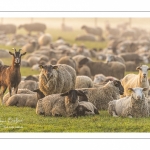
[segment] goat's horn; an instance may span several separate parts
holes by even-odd
[[[12,48],[13,51],[14,49],[16,53],[16,49],[15,48]]]
[[[21,50],[23,49],[19,49],[19,53]]]

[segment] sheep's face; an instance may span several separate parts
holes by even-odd
[[[100,74],[101,75],[96,75],[95,74],[93,83],[95,84],[103,82],[106,78],[104,75]]]
[[[106,59],[106,63],[107,62],[115,61],[115,57],[112,55],[107,55]]]
[[[149,71],[150,69],[147,65],[143,65],[138,67],[135,69],[139,70],[140,75],[142,79],[148,78],[147,77],[148,73],[148,69]]]
[[[134,101],[143,101],[145,96],[144,95],[143,91],[145,91],[149,88],[143,88],[138,87],[134,88],[129,88],[129,91],[133,93],[131,95]]]
[[[118,94],[123,95],[124,91],[124,89],[120,81],[116,80],[112,81],[117,88],[118,86],[119,92],[120,93]]]
[[[20,51],[21,50],[20,48],[18,52],[17,53],[16,49],[13,48],[14,51],[15,49],[15,53],[9,52],[10,55],[13,55],[14,59],[14,64],[16,65],[20,65],[21,61],[21,57],[27,53],[25,52],[21,54]]]
[[[42,70],[43,75],[45,76],[47,80],[50,80],[53,76],[53,69],[57,69],[58,67],[59,66],[47,65],[39,65],[39,66]]]

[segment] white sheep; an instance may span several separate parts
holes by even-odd
[[[92,88],[93,86],[93,82],[91,78],[87,76],[76,76],[76,82],[75,86],[76,90],[78,88]]]
[[[121,95],[122,95],[124,91],[124,90],[122,86],[120,81],[116,80],[112,81],[110,81],[103,86],[104,87],[92,88],[86,88],[78,89],[83,92],[86,96],[83,96],[83,98],[80,98],[80,101],[88,101],[94,104],[98,110],[107,110],[108,106],[108,102],[113,100],[115,99],[119,99],[121,93]]]
[[[128,90],[128,88],[133,88],[138,87],[147,88],[146,92],[145,90],[144,93],[147,98],[148,96],[149,87],[148,76],[148,70],[150,70],[150,68],[146,65],[141,65],[143,66],[139,66],[135,69],[139,70],[139,72],[136,76],[136,74],[127,74],[121,81],[122,85],[124,88],[124,92],[123,96],[129,96],[131,94]]]
[[[134,88],[130,88],[127,90],[130,90],[131,94],[131,96],[124,97],[120,99],[111,101],[109,103],[108,110],[109,114],[115,117],[121,116],[124,117],[131,117],[129,118],[136,117],[148,117],[149,115],[149,111],[148,102],[143,92],[147,90],[147,88],[143,88],[138,87]]]
[[[81,91],[77,90],[71,90],[65,93],[57,94],[52,94],[45,97],[41,99],[39,99],[37,105],[36,110],[36,114],[40,115],[51,116],[66,116],[64,117],[70,116],[74,116],[76,112],[75,110],[79,103],[78,96],[81,96],[85,94]]]

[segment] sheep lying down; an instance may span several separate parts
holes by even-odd
[[[129,118],[136,117],[147,117],[149,116],[149,112],[148,101],[143,92],[147,90],[147,88],[143,88],[137,87],[135,88],[129,88],[130,92],[131,92],[131,96],[124,97],[120,99],[111,101],[108,104],[108,110],[109,114],[113,116],[114,117],[119,117],[117,116],[126,117],[131,117]]]

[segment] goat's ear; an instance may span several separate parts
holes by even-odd
[[[137,70],[141,70],[141,66],[139,66],[135,69]]]
[[[20,55],[22,56],[26,54],[27,53],[25,52]]]
[[[9,54],[14,56],[14,53],[13,53],[9,51]]]
[[[150,70],[150,68],[146,69],[149,70]]]
[[[60,94],[60,96],[68,96],[69,93],[67,92],[65,93]]]
[[[54,65],[53,68],[54,69],[56,69],[57,71],[58,67],[59,66]]]
[[[149,89],[147,88],[143,88],[142,92],[143,91],[145,91]]]
[[[41,63],[39,66],[40,69],[44,68],[44,67]]]
[[[135,91],[131,88],[128,88],[129,93],[130,92]]]

